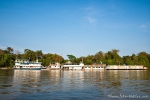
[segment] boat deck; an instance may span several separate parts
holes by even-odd
[[[141,65],[133,65],[123,66],[119,65],[121,66],[117,65],[109,65],[111,66],[107,66],[106,69],[109,70],[147,70],[147,68]]]

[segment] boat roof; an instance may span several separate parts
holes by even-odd
[[[41,64],[43,62],[32,62],[24,63],[25,62],[19,64]]]

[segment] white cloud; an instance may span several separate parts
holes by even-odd
[[[139,26],[141,27],[139,28],[147,28],[147,26],[143,24]]]
[[[85,15],[84,18],[91,24],[95,23],[97,20],[96,21],[97,13],[98,13],[96,9],[92,6],[91,6],[84,8]]]
[[[150,23],[144,23],[146,24],[142,24],[138,26],[139,29],[145,32],[150,32],[150,26],[149,28],[150,24]]]
[[[91,24],[96,22],[96,19],[90,16],[86,16],[88,17],[85,17],[89,22]]]

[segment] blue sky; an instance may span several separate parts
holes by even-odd
[[[120,56],[136,54],[143,51],[150,53],[150,0],[0,0],[0,48],[4,49],[8,46],[12,47],[14,50],[18,50],[23,53],[24,49],[30,49],[35,51],[37,50],[41,50],[45,53],[54,53],[62,55],[65,59],[67,54],[71,54],[77,57],[83,56],[92,55],[100,51],[106,52],[111,50],[116,49],[120,50],[119,54]]]

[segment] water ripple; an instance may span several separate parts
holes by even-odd
[[[118,95],[122,94],[127,95],[135,94],[142,95],[149,95],[150,97],[150,76],[148,71],[138,71],[134,70],[130,71],[120,70],[119,71],[113,70],[109,71],[105,70],[70,70],[66,71],[60,70],[47,70],[41,71],[31,70],[33,71],[27,70],[15,70],[9,71],[12,76],[9,76],[10,74],[2,74],[7,72],[7,70],[0,70],[0,98],[5,99],[23,99],[21,98],[28,99],[55,99],[60,100],[64,99],[77,100],[75,99],[83,100],[87,99],[88,100],[94,99],[95,100],[103,99],[104,100],[108,100],[113,99],[108,97],[108,95]],[[149,97],[145,99],[149,100]]]

